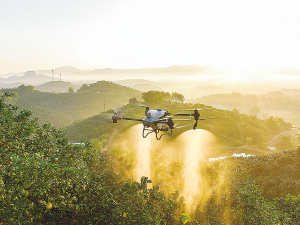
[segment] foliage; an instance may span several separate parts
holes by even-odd
[[[172,102],[183,103],[184,101],[185,100],[183,95],[179,93],[175,92],[171,94],[167,92],[157,91],[147,91],[149,92],[144,92],[142,95],[142,97],[146,103],[154,104],[158,104],[164,102]]]
[[[277,211],[274,203],[265,201],[262,195],[262,190],[260,190],[257,184],[251,176],[241,184],[237,194],[238,196],[238,208],[241,209],[241,219],[243,224],[275,224],[280,223],[280,212]]]
[[[299,208],[300,202],[300,194],[295,196],[294,196],[290,194],[285,195],[287,196],[282,196],[278,198],[275,198],[274,201],[276,203],[277,209],[281,211],[283,215],[282,218],[282,223],[285,224],[298,224],[300,220],[300,206]]]
[[[74,88],[73,87],[69,87],[68,92],[69,93],[74,93]]]
[[[19,86],[18,89],[19,90],[22,92],[33,92],[34,90],[34,86],[29,85],[27,86],[23,84],[24,85]]]
[[[147,224],[278,224],[299,224],[300,178],[299,172],[300,166],[300,149],[274,154],[245,158],[231,158],[214,162],[201,162],[199,172],[203,179],[203,200],[195,208],[195,212],[188,215],[185,211],[184,198],[180,196],[180,190],[172,194],[167,194],[161,191],[158,186],[148,187],[151,182],[147,177],[142,177],[140,182],[122,182],[128,178],[122,170],[129,161],[121,157],[119,153],[122,149],[112,149],[105,154],[100,152],[103,148],[105,140],[110,139],[111,129],[108,133],[102,132],[101,138],[95,138],[78,145],[70,143],[63,132],[52,127],[48,124],[39,126],[36,119],[30,119],[30,112],[25,110],[18,110],[15,106],[6,104],[14,98],[6,93],[0,100],[0,222],[16,224]],[[267,121],[243,115],[236,110],[232,112],[213,110],[209,114],[213,116],[223,114],[231,123],[224,122],[224,126],[246,124],[248,128],[251,123],[268,132],[272,127],[274,134],[288,128],[287,124],[280,120],[272,118]],[[183,165],[179,163],[173,163],[169,172],[172,176],[171,183],[176,183],[178,176],[182,173]],[[125,113],[137,113],[133,106],[125,106]],[[222,121],[215,121],[210,129],[222,128]],[[170,106],[170,111],[187,105]],[[210,126],[209,122],[202,126]],[[246,132],[243,128],[241,133]],[[236,138],[242,137],[238,134]]]
[[[15,224],[56,223],[77,223],[86,224],[90,223],[103,224],[111,223],[116,224],[156,224],[160,223],[174,224],[180,216],[179,210],[183,200],[178,199],[178,194],[168,198],[155,186],[149,189],[146,184],[152,182],[146,178],[142,178],[140,183],[135,182],[122,184],[117,183],[106,155],[100,153],[89,141],[79,145],[70,144],[63,132],[56,129],[47,124],[39,128],[36,119],[30,120],[30,112],[25,110],[18,112],[16,107],[4,104],[4,98],[0,98],[0,141],[0,155],[1,159],[0,166],[0,220]]]
[[[64,134],[47,124],[39,128],[36,119],[29,120],[30,112],[23,110],[16,114],[17,108],[11,105],[6,106],[1,98],[0,140],[1,173],[1,178],[3,185],[0,195],[1,215],[6,221],[13,220],[23,224],[31,221],[42,221],[47,213],[46,205],[49,201],[55,209],[59,210],[59,215],[63,216],[67,211],[74,212],[82,210],[83,204],[79,193],[84,187],[88,185],[88,165],[84,160],[84,152],[91,146],[86,142],[86,147],[82,148],[76,147],[69,143]]]

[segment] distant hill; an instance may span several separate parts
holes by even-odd
[[[78,92],[91,92],[107,94],[118,94],[123,95],[123,94],[127,95],[128,94],[132,95],[141,94],[141,92],[131,88],[120,85],[116,83],[102,80],[95,83],[89,85],[85,84],[80,87],[77,91]]]
[[[156,91],[163,91],[162,88],[164,86],[166,86],[166,84],[162,83],[155,82],[142,79],[126,79],[128,80],[124,80],[114,81],[117,83],[121,85],[122,85],[133,88],[137,90],[139,90],[145,92],[153,90]]]
[[[168,67],[161,70],[158,72],[167,73],[195,73],[204,72],[208,70],[209,70],[210,67],[208,66],[190,65],[181,66],[177,65],[173,65],[173,66]]]
[[[132,69],[118,69],[107,68],[103,69],[96,69],[91,72],[91,74],[120,74],[137,73],[155,73],[160,71],[165,68],[150,68]]]
[[[263,118],[267,118],[271,116],[278,117],[282,117],[284,120],[293,124],[293,126],[300,127],[300,95],[296,94],[300,92],[295,89],[280,89],[280,90],[261,95],[249,94],[243,95],[245,94],[235,93],[235,92],[223,94],[216,94],[208,95],[198,98],[191,100],[190,98],[189,102],[196,103],[201,103],[228,110],[236,109],[243,113],[250,115],[253,109],[255,108],[259,111],[258,115]]]
[[[9,83],[1,83],[0,81],[0,88],[16,88],[24,84],[23,82]]]
[[[63,66],[65,67],[60,67],[53,69],[43,70],[38,70],[35,72],[39,73],[48,74],[52,74],[52,70],[53,70],[53,73],[57,75],[58,74],[77,74],[75,73],[82,74],[89,73],[93,70],[84,70],[69,66]]]
[[[75,91],[80,88],[80,85],[73,85],[72,83],[63,81],[51,81],[37,86],[35,86],[35,90],[39,90],[45,92],[53,92],[51,91],[58,92],[67,92],[70,87],[72,87]]]
[[[9,84],[16,83],[20,83],[20,82],[27,85],[38,85],[47,82],[51,81],[52,78],[50,76],[46,76],[42,74],[37,75],[34,71],[28,71],[22,76],[13,76],[6,78],[0,78],[0,83]]]

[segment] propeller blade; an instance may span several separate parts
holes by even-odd
[[[198,120],[205,120],[210,119],[221,118],[219,117],[211,117],[209,118],[201,118]]]
[[[148,106],[141,104],[135,104],[136,106],[148,108],[146,107],[150,108]]]
[[[169,113],[166,115],[173,116],[192,116],[195,114],[183,113]]]
[[[196,119],[194,119],[172,119],[175,121],[192,121]]]
[[[173,121],[192,121],[196,119],[194,119],[173,119]],[[209,118],[200,118],[197,120],[205,120],[210,119],[221,118],[219,117],[211,117]]]
[[[197,110],[198,111],[203,110],[207,110],[212,109],[214,108],[201,108],[199,109],[182,109],[180,110],[187,111],[193,111]]]

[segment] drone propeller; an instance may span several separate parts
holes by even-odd
[[[181,109],[184,111],[193,111],[198,110],[196,111],[204,110],[208,110],[213,108],[201,108],[199,109]]]
[[[146,107],[144,108],[148,107],[148,106],[141,104],[137,104],[136,106],[142,107]]]
[[[196,119],[174,119],[174,121],[191,121]]]
[[[174,121],[191,121],[196,119],[174,119]],[[210,117],[208,118],[200,118],[197,120],[204,120],[211,119],[220,118],[218,117]]]

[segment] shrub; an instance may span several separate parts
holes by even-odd
[[[0,181],[1,185],[0,194],[0,216],[3,220],[23,224],[46,220],[45,216],[54,216],[63,217],[68,213],[76,214],[84,208],[84,197],[81,193],[89,183],[88,165],[86,161],[88,155],[86,154],[91,146],[89,142],[84,146],[75,146],[69,142],[62,132],[45,123],[41,128],[37,124],[37,119],[29,119],[31,112],[24,110],[17,113],[17,108],[11,105],[6,105],[3,100],[10,95],[6,94],[0,100]],[[52,209],[50,210],[48,202],[52,204]]]

